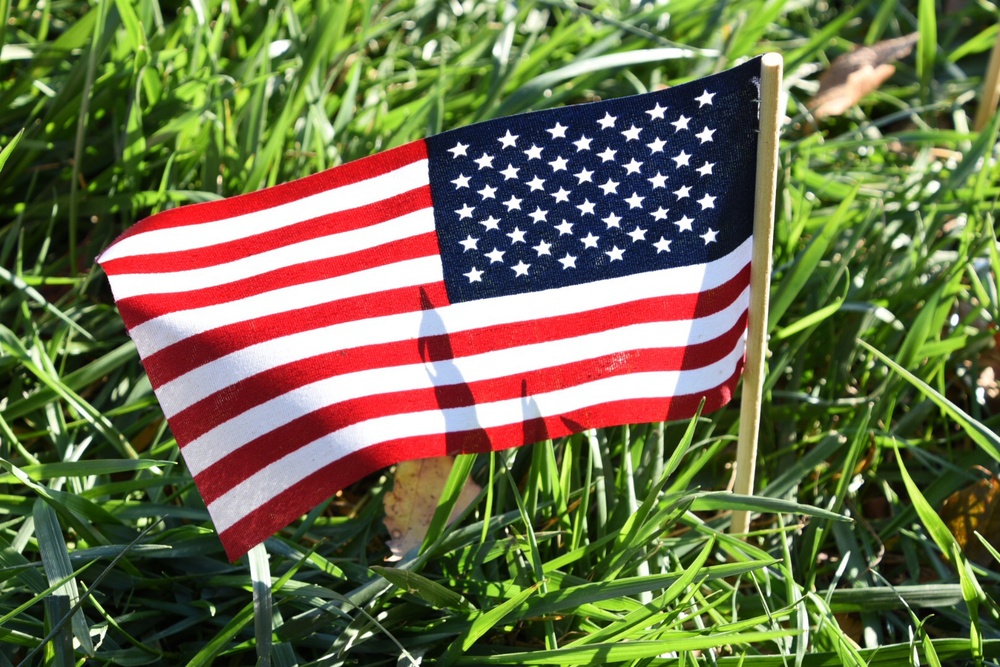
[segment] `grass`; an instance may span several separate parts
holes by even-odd
[[[997,345],[1000,263],[996,235],[1000,175],[996,150],[999,116],[980,134],[969,128],[1000,10],[993,1],[964,2],[946,12],[931,0],[841,3],[766,0],[645,2],[281,0],[274,2],[0,2],[0,125],[0,665],[368,665],[583,664],[763,666],[1000,664],[1000,572],[969,559],[938,512],[945,498],[1000,470],[1000,404],[976,383]],[[768,49],[786,55],[789,123],[783,137],[765,404],[756,500],[716,494],[730,482],[737,407],[686,423],[632,425],[457,462],[455,482],[470,472],[485,491],[454,526],[435,524],[420,556],[388,568],[380,502],[392,474],[376,475],[329,501],[234,564],[228,564],[93,259],[122,230],[153,211],[263,188],[436,132],[504,114],[638,92],[701,76]],[[842,117],[816,124],[805,107],[819,71],[852,45],[916,32],[921,40],[890,81]],[[761,510],[747,543],[726,535],[731,509]],[[995,554],[1000,528],[979,525]]]

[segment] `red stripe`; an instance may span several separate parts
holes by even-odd
[[[237,382],[179,412],[171,417],[172,431],[182,446],[237,415],[289,391],[327,378],[376,367],[388,367],[470,356],[502,348],[504,340],[520,346],[545,342],[570,335],[577,336],[608,330],[623,322],[631,324],[701,318],[714,314],[732,304],[747,286],[750,270],[748,266],[726,283],[704,293],[652,298],[587,312],[495,326],[443,335],[376,345],[351,350],[349,354],[337,351],[282,365]]]
[[[234,561],[254,546],[299,517],[329,496],[372,473],[401,461],[451,454],[498,450],[571,434],[590,428],[599,428],[627,423],[641,423],[687,419],[694,415],[702,398],[701,394],[678,396],[668,399],[647,399],[610,402],[568,413],[511,425],[471,432],[412,437],[377,444],[349,455],[340,460],[317,471],[248,514],[240,521],[219,535],[230,561]],[[725,405],[732,398],[742,366],[741,362],[732,376],[715,390],[705,393],[706,403],[703,413],[708,413]]]
[[[260,470],[313,441],[356,423],[389,415],[463,407],[546,393],[609,377],[644,372],[694,370],[719,361],[731,352],[746,329],[746,313],[735,327],[718,338],[701,344],[683,347],[634,350],[542,369],[533,372],[463,384],[369,396],[325,407],[290,422],[256,439],[197,475],[195,480],[206,503],[212,502],[246,478],[246,471]]]
[[[152,384],[155,388],[209,362],[241,349],[273,339],[340,323],[440,307],[448,304],[447,293],[443,282],[411,286],[339,300],[224,326],[195,335],[168,346],[143,359],[143,363]]]
[[[126,256],[105,261],[101,265],[107,275],[166,273],[191,270],[221,265],[271,250],[334,234],[360,229],[387,221],[432,206],[429,186],[424,186],[389,198],[356,208],[320,216],[281,228],[215,245],[171,252]]]
[[[309,196],[382,175],[427,157],[426,144],[422,139],[399,147],[353,161],[301,179],[281,184],[259,191],[212,202],[194,204],[165,211],[145,219],[125,231],[115,242],[136,234],[157,230],[200,224],[251,213],[289,203]]]
[[[423,234],[394,241],[375,247],[335,257],[296,264],[228,283],[180,293],[153,294],[124,298],[117,302],[123,319],[129,329],[150,320],[168,313],[216,305],[245,298],[279,289],[340,276],[379,266],[388,258],[395,262],[436,255],[439,250],[436,232]]]

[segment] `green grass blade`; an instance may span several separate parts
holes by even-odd
[[[249,550],[247,555],[250,571],[251,582],[253,593],[254,623],[254,634],[256,642],[257,667],[270,667],[271,661],[272,635],[274,624],[273,606],[272,601],[270,568],[267,551],[264,544],[259,544]]]
[[[735,509],[760,513],[783,513],[810,516],[837,522],[852,523],[849,517],[822,509],[787,500],[757,496],[748,496],[723,492],[703,492],[694,495],[691,507],[692,511]]]
[[[982,633],[978,613],[979,603],[985,597],[982,589],[963,554],[961,548],[938,513],[930,506],[909,474],[904,464],[898,448],[895,452],[898,465],[911,502],[922,522],[941,551],[949,557],[958,572],[964,600],[967,606],[970,622],[970,640],[973,656],[978,659],[982,657]]]
[[[65,598],[66,612],[79,601],[79,591],[70,562],[68,550],[55,511],[40,498],[35,501],[33,514],[40,553],[50,585],[63,579],[64,583],[58,592],[54,594],[54,598]],[[94,647],[90,637],[90,629],[82,610],[78,610],[72,615],[70,625],[64,628],[65,641],[56,641],[56,646],[72,645],[72,640],[67,637],[71,635],[80,643],[81,649],[88,656],[94,656]]]
[[[456,457],[427,530],[421,549],[421,553],[427,551],[443,534],[469,476],[476,458],[472,453]]]
[[[569,65],[540,75],[522,85],[500,105],[496,112],[496,116],[503,116],[521,112],[545,96],[544,91],[563,82],[585,74],[608,70],[614,70],[633,65],[658,62],[666,60],[692,58],[696,52],[687,49],[668,47],[622,53],[610,54],[579,60]]]
[[[1000,461],[1000,437],[979,421],[974,419],[957,406],[946,397],[908,371],[894,362],[885,355],[863,340],[858,340],[859,344],[873,354],[895,372],[903,377],[928,398],[957,423],[968,436],[986,453],[996,461]]]
[[[468,629],[454,641],[448,651],[442,659],[442,664],[452,664],[458,657],[466,652],[476,641],[526,602],[530,597],[536,593],[540,584],[536,583],[513,596],[488,611],[484,612],[474,620]]]
[[[745,644],[765,642],[786,637],[794,633],[783,631],[772,631],[693,636],[689,633],[663,633],[670,639],[655,641],[632,642],[569,647],[548,651],[520,652],[487,656],[467,656],[459,660],[457,664],[482,665],[506,664],[523,665],[591,665],[631,661],[654,657],[664,653],[686,651],[700,651],[724,645],[740,646]]]
[[[371,570],[385,579],[401,590],[414,594],[427,602],[435,608],[450,609],[466,612],[473,612],[477,609],[460,594],[409,570],[379,566],[370,566]]]

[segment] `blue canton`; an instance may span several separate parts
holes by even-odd
[[[680,266],[705,263],[728,254],[751,236],[758,120],[758,95],[760,59],[714,76],[653,93],[500,118],[427,138],[436,228],[448,294],[452,303],[554,288]]]

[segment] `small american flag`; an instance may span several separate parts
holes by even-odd
[[[728,402],[741,371],[747,324],[760,62],[755,60],[726,72],[659,92],[488,121],[412,143],[290,183],[232,199],[169,210],[140,222],[118,239],[99,259],[111,282],[117,304],[230,559],[234,559],[327,497],[371,472],[406,459],[506,448],[603,426],[690,417],[704,397],[710,411]]]

